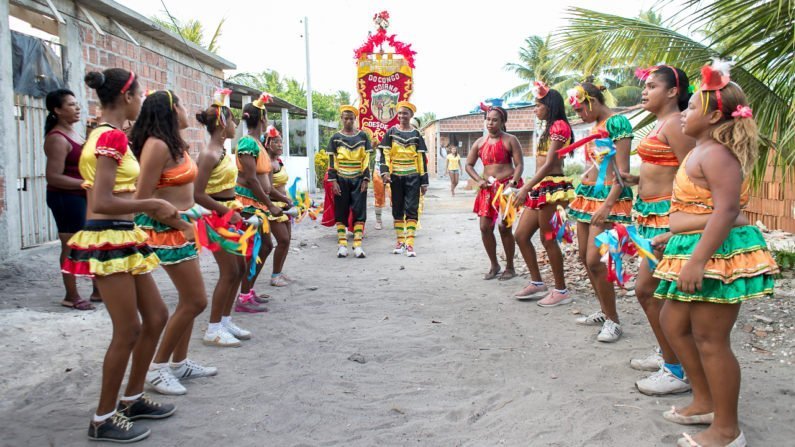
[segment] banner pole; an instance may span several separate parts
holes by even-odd
[[[315,132],[312,97],[310,58],[308,17],[304,16],[304,27],[306,70],[306,79],[307,87],[306,91],[307,99],[306,138],[307,150],[308,178],[309,182],[309,193],[316,193],[316,184],[314,164],[315,148],[315,141],[318,136]]]

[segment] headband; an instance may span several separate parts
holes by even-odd
[[[646,68],[636,68],[635,73],[636,77],[642,81],[644,81],[652,74],[661,68],[666,67],[670,69],[673,73],[675,77],[675,87],[680,88],[678,72],[676,68],[672,66],[665,64],[661,65],[653,66]]]
[[[168,90],[148,90],[145,92],[145,96],[148,97],[155,94],[159,92],[163,92],[167,94],[168,96],[170,109],[174,110],[173,109],[173,100],[172,93]]]
[[[120,91],[121,95],[127,92],[131,86],[135,79],[135,75],[134,72],[130,71],[130,75],[128,79]]]
[[[484,113],[488,114],[488,112],[493,111],[497,111],[500,115],[502,119],[503,123],[507,122],[507,112],[503,109],[499,107],[493,106],[488,106],[483,103],[480,103],[480,108]]]

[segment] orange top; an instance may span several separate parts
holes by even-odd
[[[159,181],[157,185],[157,189],[173,186],[177,186],[193,182],[197,174],[197,166],[186,150],[183,154],[183,159],[181,163],[174,167],[164,170],[161,174]]]
[[[660,141],[658,138],[659,129],[653,135],[649,135],[642,139],[637,148],[637,152],[643,162],[663,166],[675,167],[679,166],[679,161],[675,154],[670,146]],[[665,124],[663,123],[660,127]]]
[[[272,168],[270,158],[261,143],[254,138],[248,135],[247,135],[238,140],[237,153],[237,165],[239,172],[243,172],[244,169],[239,157],[242,155],[249,155],[255,157],[256,161],[256,174],[260,175],[271,172]]]
[[[680,165],[674,180],[670,213],[680,211],[692,214],[711,214],[714,210],[711,190],[707,188],[697,185],[691,180],[686,171],[686,166],[690,153],[689,153]],[[750,183],[748,178],[743,181],[740,203],[741,208],[745,207],[749,200]]]

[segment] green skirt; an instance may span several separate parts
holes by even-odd
[[[670,231],[669,226],[669,215],[671,203],[670,197],[655,198],[644,200],[638,196],[633,206],[633,216],[638,233],[643,237],[647,239],[652,239],[657,236]]]
[[[175,229],[156,220],[145,214],[137,214],[134,220],[136,225],[144,231],[148,237],[147,245],[151,247],[160,259],[162,265],[166,265],[175,264],[197,258],[198,252],[195,243],[186,240],[182,231]]]
[[[688,302],[695,301],[734,304],[750,299],[772,295],[774,290],[774,276],[779,270],[767,247],[759,228],[749,225],[732,229],[727,237],[706,264],[702,289],[693,294],[687,294],[677,289],[677,282],[680,274],[702,237],[702,233],[676,234],[669,240],[662,259],[655,270],[654,277],[661,280],[654,294],[655,298]]]

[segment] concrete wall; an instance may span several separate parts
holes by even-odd
[[[14,115],[14,101],[12,71],[10,60],[0,66],[0,115],[5,119],[0,119],[0,259],[4,259],[19,252],[21,243],[21,234],[18,224],[19,204],[16,191],[16,184],[18,164],[16,151],[17,147],[16,120],[12,119]],[[11,38],[8,19],[0,19],[0,53],[7,55],[12,55]],[[0,17],[8,17],[9,11],[9,0],[0,0]]]

